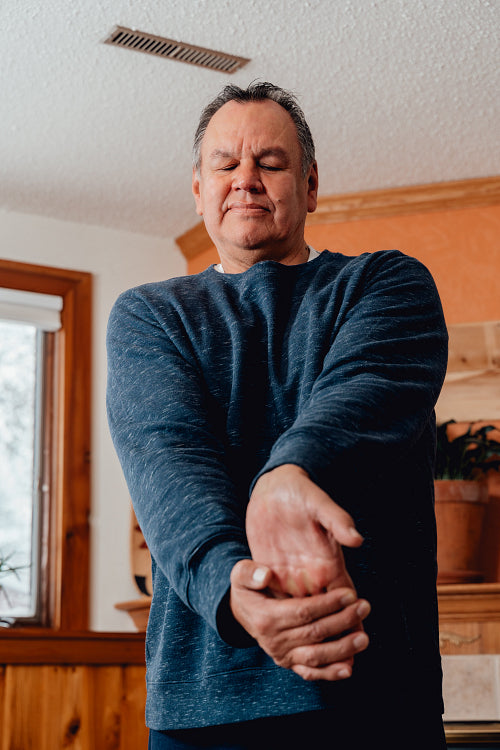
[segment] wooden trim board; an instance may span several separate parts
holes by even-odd
[[[401,215],[485,206],[500,203],[500,176],[489,177],[359,192],[319,197],[317,210],[307,216],[306,225],[330,224]],[[190,260],[214,245],[201,221],[175,240],[186,260]]]

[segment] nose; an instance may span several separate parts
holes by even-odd
[[[260,178],[260,172],[257,165],[250,161],[243,161],[243,159],[233,173],[233,188],[252,193],[260,192],[264,189]]]

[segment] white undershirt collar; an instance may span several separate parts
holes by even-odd
[[[307,249],[309,250],[309,255],[307,263],[313,260],[317,257],[318,257],[320,253],[313,248],[311,246],[307,245]],[[214,269],[220,273],[225,273],[224,269],[223,268],[221,263],[214,265]]]

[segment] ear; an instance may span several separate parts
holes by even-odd
[[[310,166],[307,178],[307,211],[313,213],[316,209],[317,205],[318,183],[318,169],[316,161]]]
[[[192,190],[195,201],[197,215],[203,216],[203,203],[201,195],[200,184],[201,177],[198,171],[193,167],[192,176]]]

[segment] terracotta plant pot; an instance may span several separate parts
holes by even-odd
[[[481,581],[484,577],[478,563],[483,522],[488,496],[488,487],[486,482],[463,480],[435,480],[437,536],[438,583],[468,583]]]

